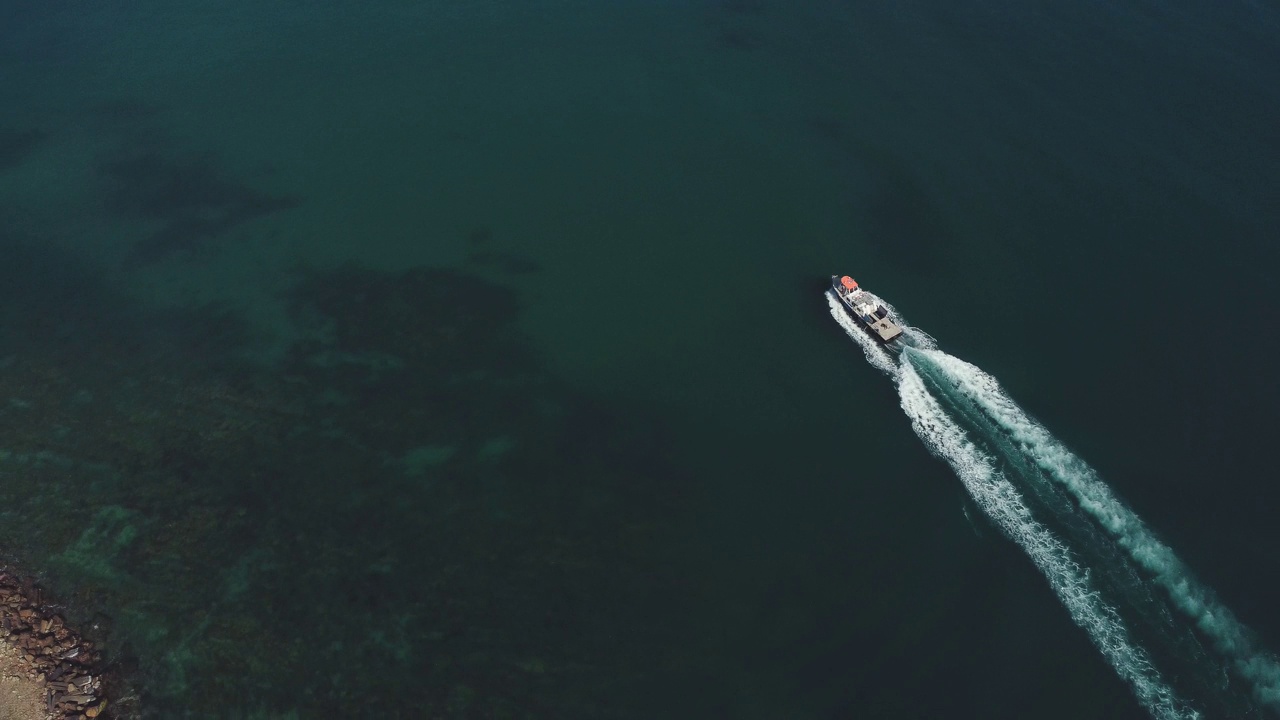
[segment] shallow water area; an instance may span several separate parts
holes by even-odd
[[[826,292],[831,274],[850,274],[918,328],[908,339],[980,368],[1106,485],[1267,648],[1280,647],[1278,553],[1267,452],[1280,405],[1268,270],[1275,262],[1279,19],[1264,5],[878,4],[809,0],[320,3],[156,2],[96,6],[0,3],[0,279],[0,552],[47,581],[140,689],[141,716],[539,718],[1147,717],[1140,694],[1086,629],[1040,561],[984,514],[964,476],[929,454],[903,405],[899,356],[854,346]],[[997,464],[1044,528],[1073,563],[1094,557],[1013,471]]]

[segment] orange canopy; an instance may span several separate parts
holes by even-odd
[[[858,287],[857,283],[849,276],[844,276],[841,278],[841,282],[844,287],[849,290],[853,290]]]

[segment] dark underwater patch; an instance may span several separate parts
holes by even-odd
[[[57,244],[0,231],[0,294],[0,341],[4,341],[6,351],[79,354],[87,351],[105,356],[120,354],[124,363],[129,353],[205,369],[228,362],[258,340],[240,315],[224,307],[210,305],[178,311],[144,310],[107,282],[103,273]]]
[[[73,618],[112,617],[105,653],[140,686],[148,717],[297,712],[300,717],[500,717],[591,717],[640,718],[634,680],[675,645],[653,618],[673,586],[670,560],[659,560],[663,529],[677,523],[679,476],[659,427],[574,392],[550,375],[515,325],[520,305],[508,289],[464,274],[425,268],[389,274],[349,265],[303,273],[288,297],[295,316],[309,331],[278,366],[193,363],[182,356],[86,343],[75,352],[34,340],[6,361],[0,396],[22,401],[1,407],[0,502],[31,525],[0,527],[0,542],[40,568],[71,602]],[[198,352],[226,356],[240,343],[236,314],[205,311],[145,323],[157,346],[190,342],[185,325],[208,336]]]
[[[106,187],[109,208],[121,217],[149,220],[160,224],[160,229],[135,244],[130,259],[141,264],[156,262],[180,253],[189,253],[202,249],[208,242],[249,221],[296,207],[300,203],[297,197],[270,195],[224,177],[206,160],[172,160],[153,153],[103,162],[98,169]]]
[[[0,229],[0,291],[0,337],[10,349],[20,349],[28,344],[57,345],[89,338],[124,334],[130,331],[132,323],[113,313],[114,299],[101,277],[82,261],[52,243],[39,241]]]
[[[37,146],[46,139],[47,135],[44,131],[37,129],[24,129],[0,128],[0,171],[16,166],[26,159]]]

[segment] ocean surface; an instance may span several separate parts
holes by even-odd
[[[1280,718],[1280,501],[1275,450],[1280,427],[1280,300],[1280,10],[1273,2],[913,0],[493,0],[0,2],[0,554],[66,604],[66,615],[102,644],[122,687],[111,710],[121,718],[718,718]],[[868,342],[826,294],[831,274],[850,274],[893,306],[911,347],[891,354]]]

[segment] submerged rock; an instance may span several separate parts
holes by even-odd
[[[21,396],[30,407],[0,410],[0,436],[4,441],[0,505],[30,521],[22,533],[0,533],[0,544],[47,571],[50,584],[69,600],[64,619],[111,615],[100,631],[121,672],[146,691],[146,717],[297,712],[300,717],[445,717],[463,701],[474,716],[498,717],[538,707],[537,717],[599,717],[598,708],[619,704],[617,678],[634,678],[662,647],[663,628],[648,627],[649,648],[607,627],[641,627],[668,582],[658,579],[659,528],[670,527],[678,475],[664,464],[659,432],[608,410],[554,379],[516,327],[519,305],[510,290],[475,278],[426,268],[393,275],[347,266],[306,274],[291,292],[292,310],[305,331],[279,364],[235,365],[214,344],[199,356],[98,347],[70,353],[35,336],[0,376],[0,397]],[[47,649],[58,662],[77,662],[97,648],[63,643],[53,629]],[[68,685],[55,700],[83,711],[97,706]],[[38,639],[50,617],[12,619]],[[145,342],[164,348],[173,324],[164,323]],[[113,699],[105,714],[132,712],[130,704]],[[338,362],[335,358],[380,358],[377,364]],[[407,714],[402,699],[410,688],[417,705]]]

